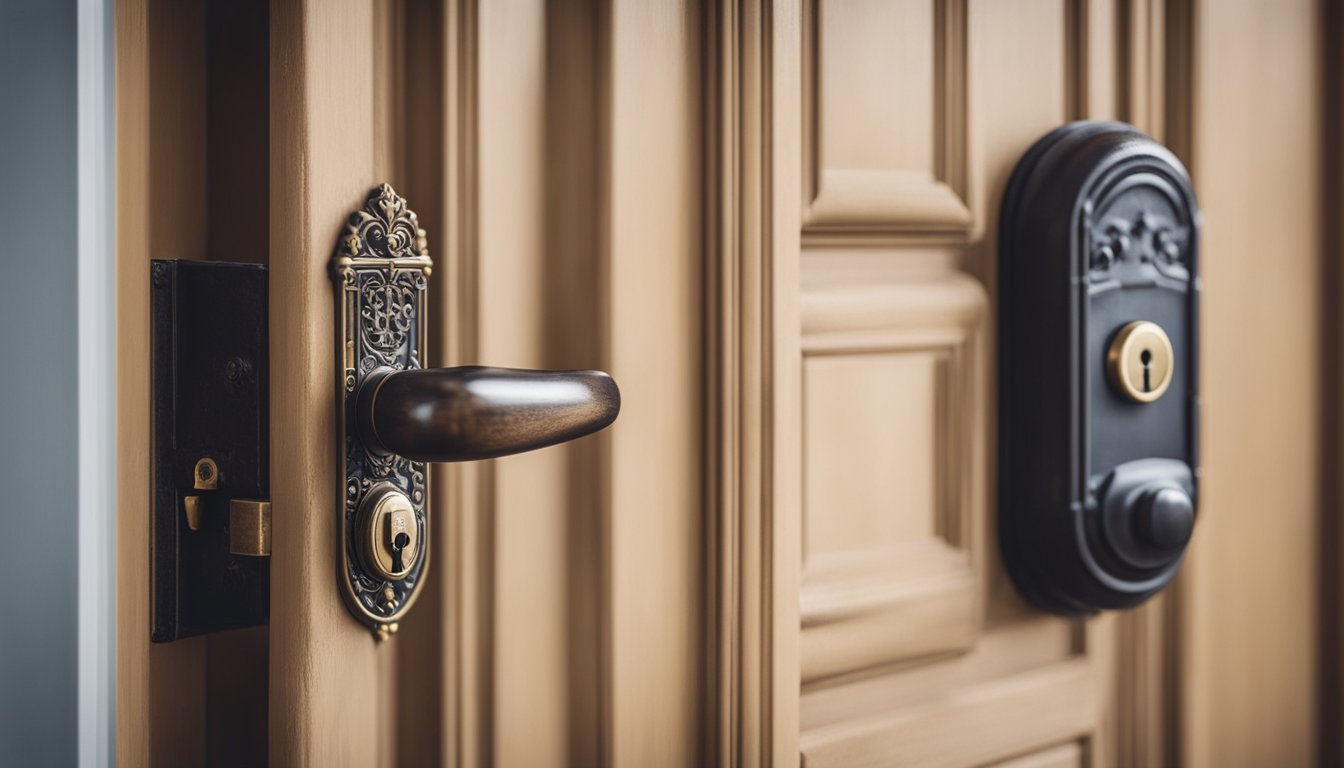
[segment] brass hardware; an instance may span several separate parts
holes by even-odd
[[[1170,340],[1161,327],[1149,321],[1134,321],[1121,328],[1112,341],[1107,356],[1107,368],[1110,379],[1120,393],[1137,403],[1152,403],[1165,393],[1173,378],[1175,357]]]
[[[193,471],[194,483],[194,488],[198,490],[216,490],[219,482],[219,470],[214,460],[209,457],[203,457],[197,461]]]
[[[348,217],[330,267],[336,290],[335,380],[340,429],[340,508],[336,510],[341,533],[339,577],[343,596],[354,615],[382,641],[393,634],[418,593],[430,561],[428,462],[486,459],[539,448],[592,433],[609,425],[619,412],[619,391],[609,375],[598,371],[528,371],[474,366],[425,370],[428,277],[432,268],[424,232],[403,199],[384,183],[371,191],[361,208]]]
[[[370,490],[360,507],[357,528],[357,544],[361,560],[367,569],[388,581],[400,581],[411,571],[419,557],[422,538],[411,501],[406,495],[390,484],[379,484]],[[384,588],[384,599],[392,601],[397,597],[391,586]]]
[[[201,519],[200,496],[191,495],[184,497],[184,504],[186,519],[190,530],[197,531],[200,529]]]
[[[423,367],[427,352],[427,278],[432,268],[424,230],[419,227],[416,215],[390,186],[383,184],[371,189],[362,206],[347,218],[330,267],[336,290],[336,386],[340,446],[338,527],[340,531],[340,591],[352,613],[380,639],[386,639],[415,600],[429,565],[428,468],[423,462],[364,448],[345,415],[351,412],[359,385],[380,365],[406,371]],[[361,510],[379,487],[392,486],[409,504],[416,541],[414,555],[398,578],[391,578],[391,553],[382,571],[372,566],[382,560],[362,553],[369,545],[370,530],[361,525]]]
[[[231,554],[255,557],[269,557],[271,553],[271,502],[266,500],[231,499],[229,503],[229,548]]]

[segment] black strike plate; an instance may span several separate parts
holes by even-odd
[[[155,259],[151,267],[153,512],[151,537],[152,641],[167,642],[208,632],[268,624],[269,609],[269,557],[231,554],[230,501],[269,499],[269,467],[267,271],[264,265]],[[265,535],[269,536],[269,504]]]

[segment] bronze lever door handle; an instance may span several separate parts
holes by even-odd
[[[620,408],[620,392],[611,377],[600,371],[535,371],[480,367],[425,369],[432,266],[426,234],[404,199],[384,183],[370,190],[362,206],[348,216],[330,266],[335,289],[336,350],[333,371],[339,406],[338,495],[339,563],[337,574],[342,596],[353,615],[383,641],[394,634],[427,579],[434,521],[428,462],[487,459],[540,448],[586,435],[612,424]]]
[[[399,370],[384,367],[371,372],[361,384],[355,401],[357,427],[365,444],[415,461],[444,462],[488,459],[545,447],[593,433],[611,424],[619,413],[620,397],[616,382],[602,371],[545,371],[469,366],[451,368]]]

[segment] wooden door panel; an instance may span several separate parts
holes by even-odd
[[[1336,540],[1322,539],[1323,521],[1338,519],[1339,497],[1321,485],[1339,478],[1338,455],[1322,454],[1321,432],[1332,430],[1320,409],[1338,399],[1335,391],[1322,392],[1321,363],[1339,348],[1338,327],[1321,321],[1323,307],[1339,305],[1338,285],[1323,279],[1325,221],[1338,221],[1339,198],[1321,205],[1322,178],[1338,172],[1322,163],[1322,146],[1336,146],[1339,128],[1322,137],[1321,45],[1334,45],[1333,66],[1338,73],[1338,30],[1322,34],[1321,4],[1309,0],[1200,3],[1193,21],[1201,44],[1191,53],[1198,76],[1190,160],[1205,219],[1205,301],[1201,326],[1205,390],[1203,425],[1204,494],[1200,521],[1183,576],[1189,598],[1182,601],[1183,764],[1205,766],[1313,765],[1338,763],[1335,745],[1317,742],[1322,734],[1338,735],[1340,710],[1318,710],[1320,692],[1335,687],[1326,670],[1339,668],[1337,645],[1320,650],[1322,623],[1338,622],[1338,572],[1322,580],[1321,563],[1337,561]],[[1254,370],[1246,369],[1246,350],[1256,350]]]
[[[442,345],[448,363],[608,369],[622,388],[622,413],[612,430],[577,443],[442,473],[446,507],[475,538],[465,545],[439,539],[458,556],[437,564],[458,587],[431,633],[444,640],[448,673],[476,676],[478,687],[445,689],[445,723],[456,732],[449,747],[464,765],[693,764],[699,752],[697,664],[703,635],[699,600],[701,405],[699,186],[697,8],[692,3],[617,4],[457,0],[443,35],[452,135],[444,202],[452,259],[442,279],[449,295]]]
[[[932,3],[927,0],[863,0],[859,3],[810,0],[803,5],[804,128],[806,203],[803,221],[806,229],[962,230],[972,222],[966,203],[965,0]]]
[[[1086,3],[1053,0],[874,2],[815,2],[804,6],[803,185],[801,314],[804,531],[801,601],[801,751],[808,765],[984,765],[1021,755],[1020,764],[1108,764],[1106,703],[1111,694],[1109,620],[1079,626],[1039,614],[1018,598],[998,560],[990,481],[992,468],[994,235],[1002,187],[1021,153],[1036,137],[1079,114],[1085,73]]]
[[[1035,753],[994,764],[994,768],[1081,768],[1087,764],[1083,745],[1077,741],[1045,749]]]
[[[981,621],[979,573],[985,566],[974,528],[983,516],[973,473],[959,470],[984,459],[973,452],[977,434],[982,431],[980,403],[985,352],[981,338],[986,300],[978,282],[958,272],[894,283],[829,286],[806,290],[803,305],[804,561],[801,599],[803,682],[945,651],[963,650],[974,643]]]
[[[552,366],[565,351],[546,348],[545,322],[558,312],[550,307],[566,298],[559,290],[546,291],[549,251],[545,186],[547,164],[546,16],[544,2],[523,0],[503,3],[481,3],[476,9],[477,110],[469,117],[478,127],[475,151],[478,177],[475,200],[477,244],[474,291],[479,298],[474,355],[463,362],[533,368]],[[510,457],[491,463],[484,476],[487,486],[476,502],[490,534],[481,557],[489,572],[490,613],[484,616],[491,643],[491,729],[486,755],[502,765],[562,765],[566,763],[565,694],[573,681],[567,680],[566,525],[566,449]]]
[[[912,664],[880,674],[867,674],[809,686],[804,690],[801,751],[808,765],[979,765],[1068,742],[1086,744],[1089,754],[1105,755],[1103,733],[1078,741],[1095,731],[1105,705],[1097,681],[1103,670],[1077,652],[1082,644],[1078,629],[1057,621],[1026,621],[985,631],[972,651],[934,663]]]

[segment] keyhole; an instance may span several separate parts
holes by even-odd
[[[1150,366],[1152,359],[1152,354],[1149,350],[1145,349],[1140,354],[1140,361],[1143,367],[1143,392],[1151,392],[1151,370]]]
[[[410,540],[408,534],[404,532],[400,532],[394,537],[392,549],[392,554],[393,558],[392,569],[395,573],[404,570],[403,559],[403,552]]]

